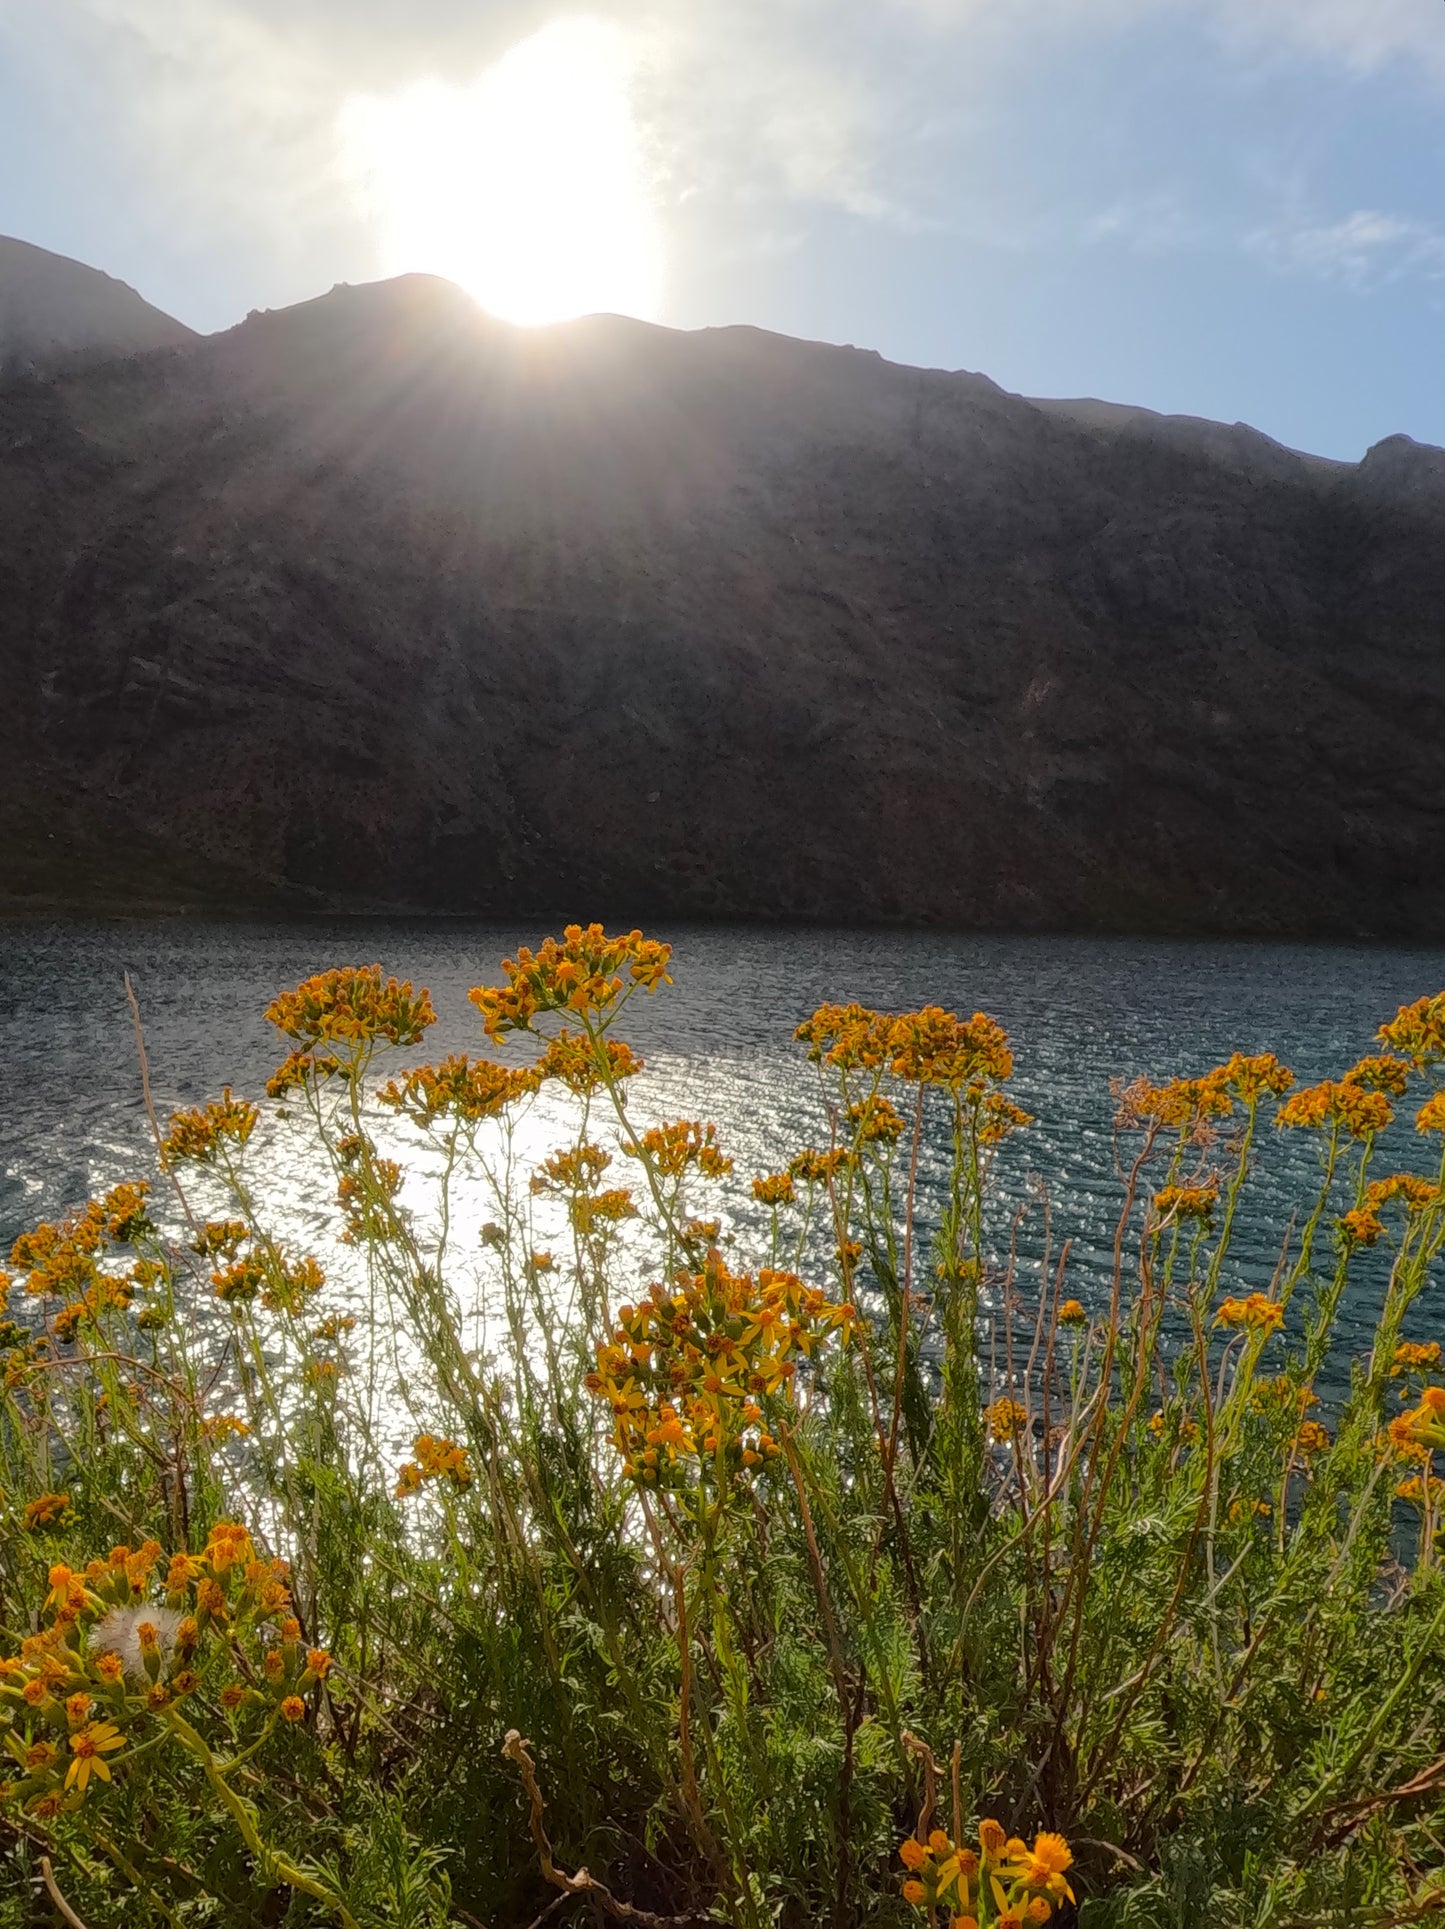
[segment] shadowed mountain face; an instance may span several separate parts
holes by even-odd
[[[76,360],[114,357],[179,345],[198,339],[191,330],[148,304],[129,286],[97,270],[16,239],[0,236],[0,376],[33,372]]]
[[[183,348],[0,387],[0,888],[14,904],[232,903],[621,916],[702,915],[939,921],[1000,927],[1445,936],[1445,806],[1439,782],[1445,701],[1445,455],[1394,437],[1354,467],[1298,457],[1255,433],[1088,403],[1033,405],[976,376],[898,368],[871,355],[735,329],[685,335],[604,317],[528,335],[491,322],[447,284],[414,278],[334,293]]]

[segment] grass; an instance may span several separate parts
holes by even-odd
[[[1110,1293],[1087,1309],[1070,1295],[1067,1240],[1023,1268],[992,1180],[1030,1120],[1008,1097],[1009,1042],[988,1018],[823,1006],[797,1037],[819,1078],[816,1143],[750,1186],[768,1234],[749,1252],[723,1234],[720,1204],[743,1180],[705,1121],[634,1124],[626,1007],[668,984],[666,947],[574,927],[472,994],[495,1056],[421,1064],[430,998],[371,969],[330,972],[278,997],[269,1014],[289,1048],[263,1105],[225,1095],[156,1129],[159,1169],[16,1241],[0,1404],[0,1773],[0,1923],[478,1925],[604,1920],[762,1925],[1268,1925],[1445,1921],[1445,1588],[1437,1460],[1445,1440],[1439,1345],[1407,1339],[1444,1239],[1445,995],[1403,1010],[1355,1067],[1303,1092],[1273,1057],[1237,1057],[1195,1079],[1121,1090],[1116,1143],[1119,1214]],[[1233,1241],[1262,1211],[1249,1183],[1263,1134],[1313,1133],[1319,1181],[1278,1230],[1269,1291],[1241,1289]],[[265,1141],[302,1137],[335,1188],[339,1257],[288,1250],[267,1215]],[[1335,1325],[1365,1266],[1387,1275],[1372,1350],[1342,1363]],[[1411,1104],[1427,1172],[1376,1171],[1379,1135]],[[570,1130],[538,1155],[536,1128],[566,1112]]]

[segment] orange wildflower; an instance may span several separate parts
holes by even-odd
[[[468,996],[482,1014],[487,1035],[495,1040],[512,1031],[532,1030],[534,1019],[545,1012],[563,1011],[609,1015],[634,986],[652,992],[659,983],[671,983],[667,969],[671,947],[645,939],[638,929],[619,937],[608,937],[600,923],[566,926],[561,943],[548,936],[535,953],[526,947],[519,948],[516,960],[503,960],[502,969],[507,982],[502,988],[475,987]]]
[[[1445,1060],[1445,991],[1399,1008],[1395,1019],[1380,1025],[1377,1035],[1381,1043],[1419,1069]]]
[[[1254,1331],[1266,1335],[1273,1333],[1282,1325],[1284,1316],[1282,1307],[1262,1293],[1252,1293],[1244,1299],[1228,1298],[1222,1303],[1215,1316],[1215,1324],[1223,1326]]]
[[[1155,1194],[1153,1203],[1161,1221],[1193,1219],[1206,1220],[1211,1216],[1218,1202],[1219,1189],[1216,1183],[1193,1187],[1169,1186]]]
[[[683,1120],[648,1129],[640,1135],[639,1149],[629,1144],[623,1148],[628,1157],[646,1157],[663,1177],[677,1178],[690,1168],[695,1168],[703,1177],[716,1179],[727,1175],[733,1168],[732,1160],[724,1156],[718,1143],[716,1127],[711,1123]]]
[[[1007,1395],[996,1400],[986,1409],[983,1417],[992,1438],[1000,1442],[1010,1442],[1021,1434],[1028,1422],[1027,1409]]]
[[[1329,1126],[1347,1132],[1355,1141],[1368,1139],[1389,1125],[1394,1115],[1386,1093],[1347,1080],[1325,1082],[1296,1091],[1281,1107],[1276,1122],[1279,1127],[1312,1130]]]
[[[421,1125],[431,1125],[441,1118],[453,1118],[469,1123],[500,1116],[508,1107],[538,1091],[541,1075],[535,1068],[510,1068],[488,1060],[470,1060],[466,1054],[448,1056],[439,1065],[416,1068],[389,1082],[377,1094],[378,1101],[401,1112]]]
[[[247,1101],[235,1100],[228,1085],[223,1090],[221,1099],[203,1107],[172,1113],[168,1132],[161,1149],[162,1163],[168,1167],[185,1162],[209,1164],[214,1162],[224,1144],[229,1143],[239,1149],[248,1141],[259,1118],[258,1109]]]

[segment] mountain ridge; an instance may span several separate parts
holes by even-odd
[[[345,288],[183,345],[0,388],[0,656],[10,687],[0,788],[0,898],[12,906],[157,904],[529,914],[535,911],[949,923],[1004,928],[1445,936],[1445,814],[1434,801],[1445,696],[1445,454],[1389,437],[1355,465],[1296,454],[1254,431],[1100,404],[1016,398],[980,374],[907,368],[863,351],[738,329],[680,333],[604,316],[528,334],[489,319],[448,283],[408,278]]]
[[[148,303],[127,283],[72,259],[12,237],[0,236],[0,377],[35,373],[78,358],[109,358],[177,346],[200,339],[195,332]]]

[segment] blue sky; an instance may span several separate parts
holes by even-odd
[[[1024,394],[1087,394],[1253,424],[1293,445],[1352,459],[1389,432],[1445,444],[1445,7],[1440,0],[886,0],[603,0],[583,7],[491,0],[0,0],[0,228],[121,275],[159,305],[203,330],[402,265],[454,271],[445,233],[499,219],[516,187],[504,144],[464,143],[430,187],[413,131],[438,111],[484,118],[505,103],[519,45],[593,47],[556,31],[559,20],[606,28],[629,120],[614,172],[643,194],[658,276],[641,310],[680,327],[737,321],[879,349],[894,360],[979,369]],[[387,181],[404,165],[404,196],[379,214],[375,145],[360,171],[348,128],[381,126]],[[581,144],[573,157],[579,192],[611,195],[612,173]],[[613,102],[598,107],[598,140],[618,139]],[[514,102],[525,142],[532,95]],[[567,234],[552,268],[566,280]]]

